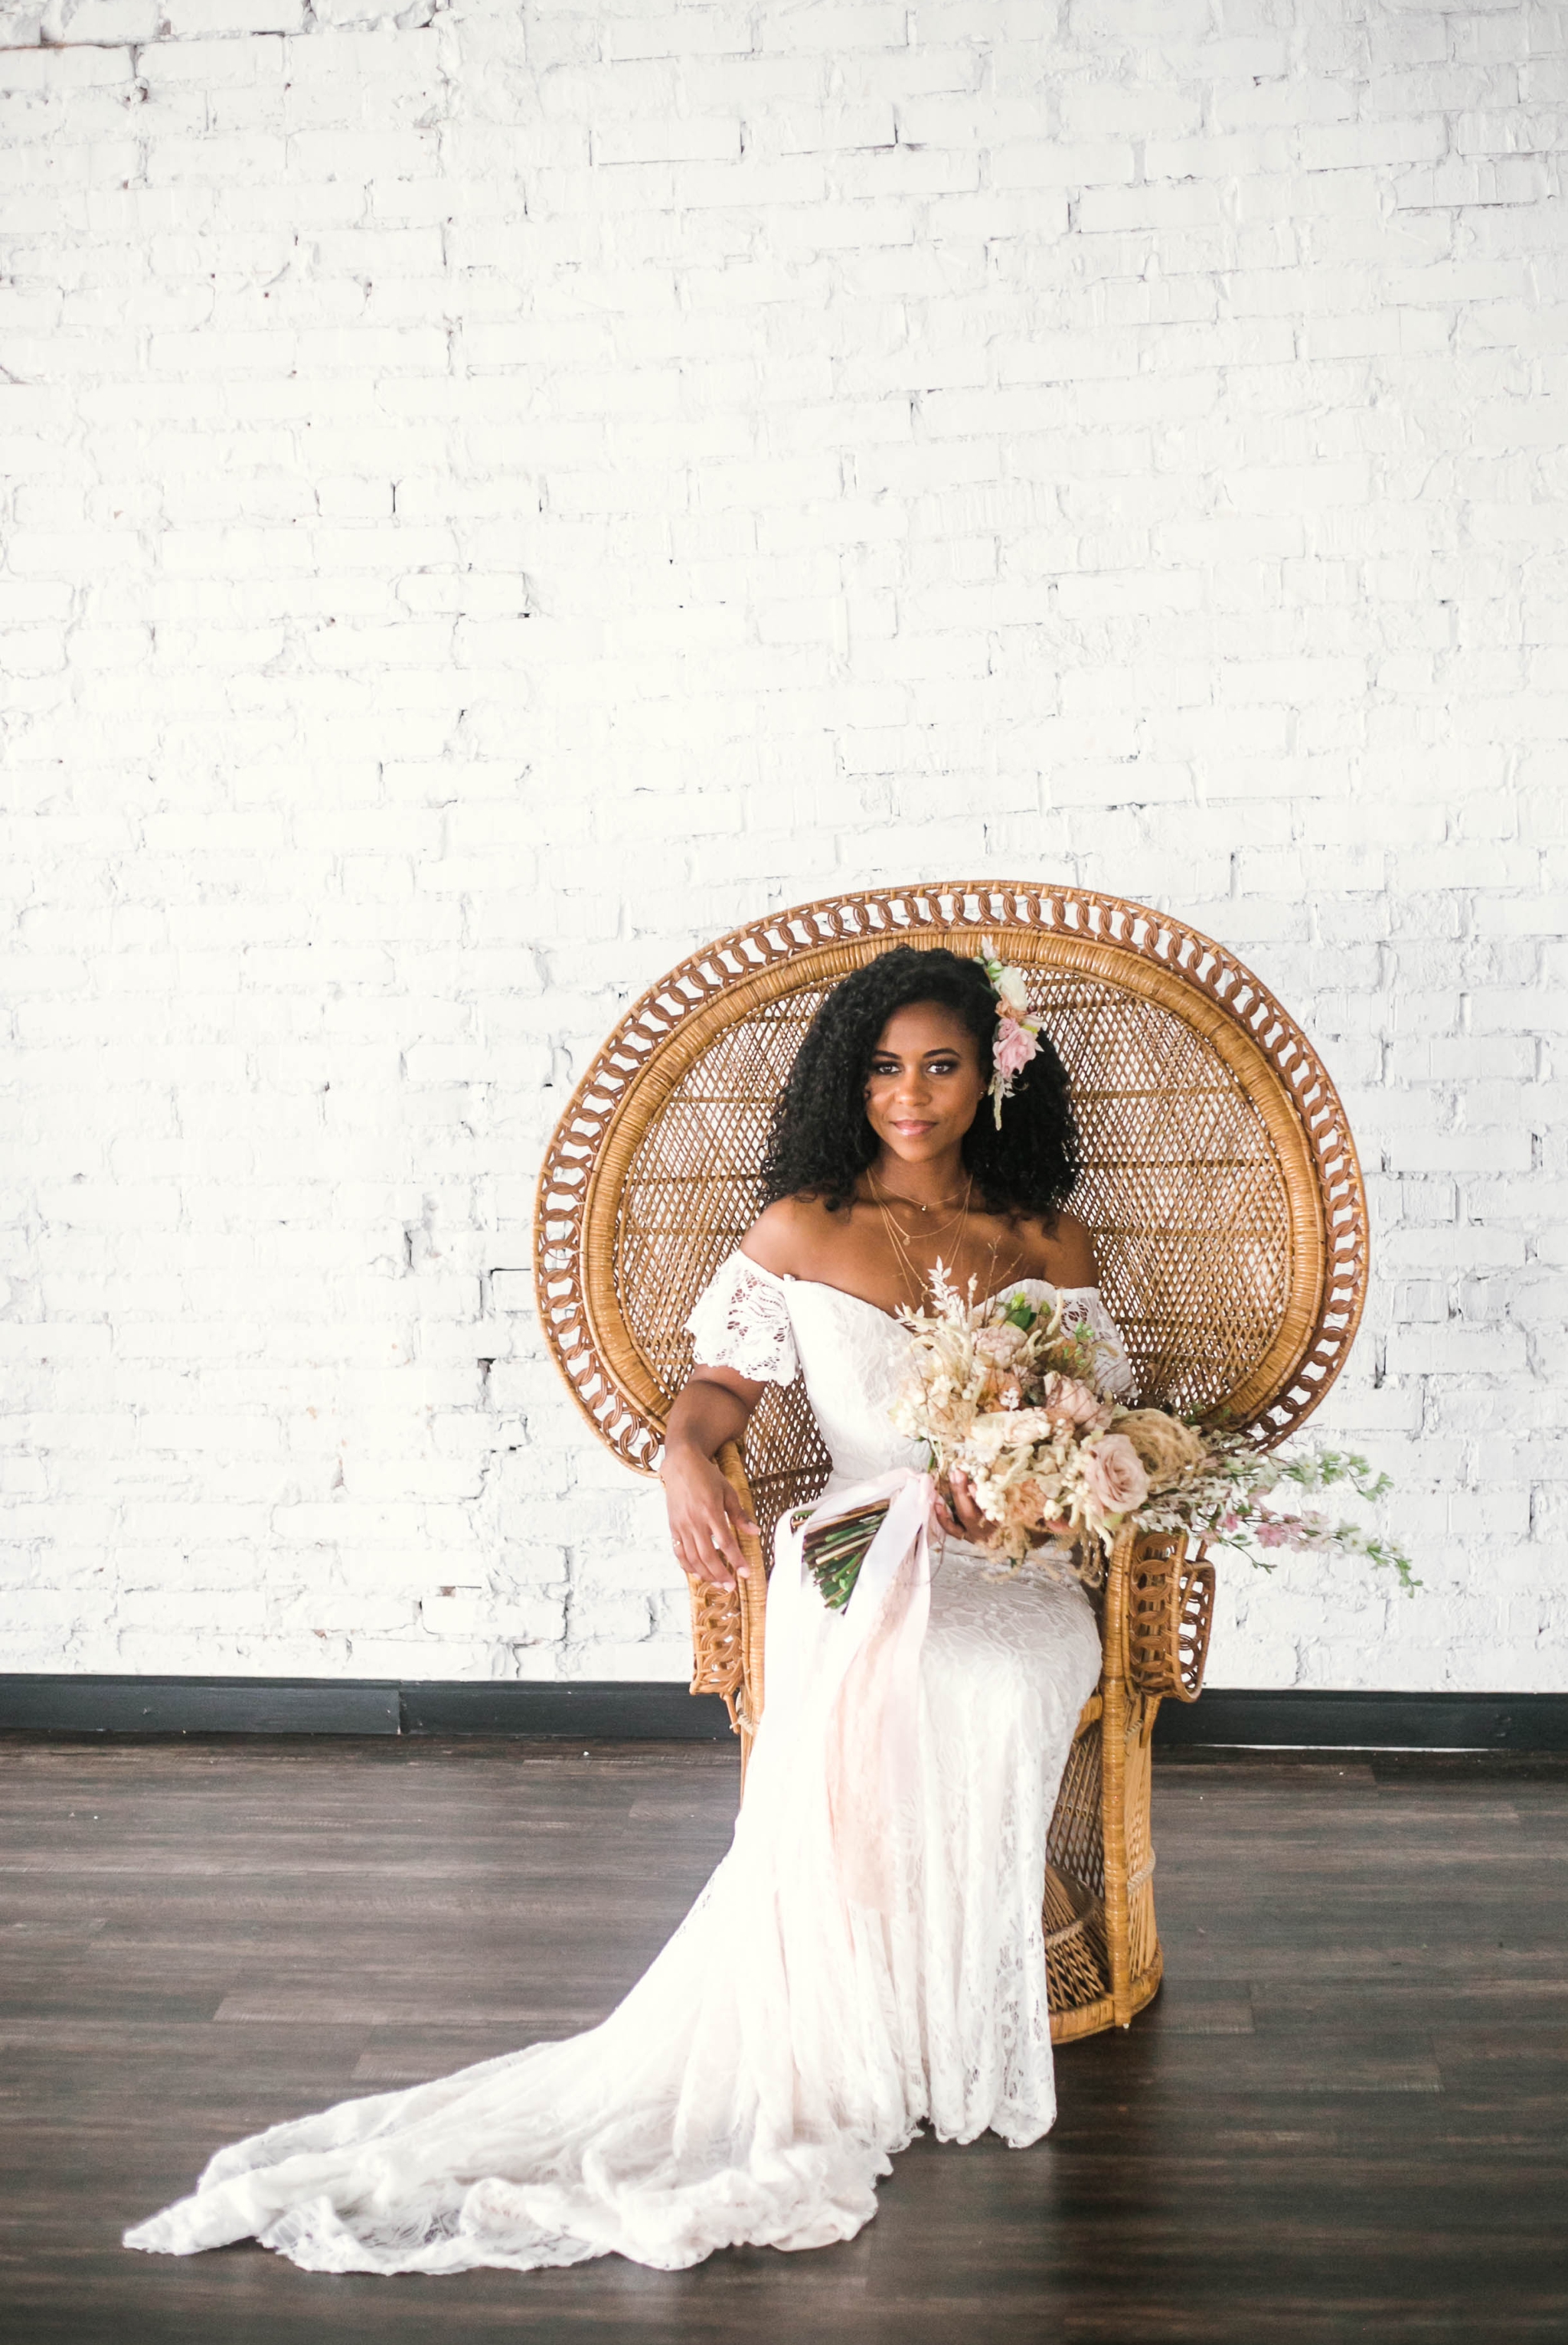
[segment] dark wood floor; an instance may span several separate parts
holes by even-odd
[[[729,1747],[308,1742],[48,1744],[0,1739],[1,2335],[8,2345],[247,2345],[622,2340],[946,2345],[952,2339],[1070,2345],[1485,2345],[1568,2339],[1568,1768],[1560,1762],[1169,1758],[1158,1774],[1159,1897],[1167,1985],[1135,2028],[1059,2054],[1060,2121],[1032,2150],[916,2143],[882,2187],[879,2218],[851,2244],[809,2254],[731,2250],[683,2275],[657,2275],[613,2258],[562,2273],[392,2279],[312,2277],[251,2246],[179,2262],[122,2251],[120,2228],[187,2188],[217,2144],[354,2092],[419,2078],[599,2018],[654,1954],[728,1842],[737,1772]]]

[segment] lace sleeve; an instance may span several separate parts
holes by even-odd
[[[694,1340],[694,1362],[698,1365],[728,1367],[753,1380],[788,1385],[794,1380],[799,1367],[785,1283],[737,1250],[727,1258],[697,1299],[685,1325]]]
[[[1098,1344],[1097,1376],[1103,1389],[1112,1397],[1127,1405],[1136,1398],[1136,1376],[1118,1329],[1095,1287],[1061,1289],[1064,1326],[1069,1329],[1087,1324]]]

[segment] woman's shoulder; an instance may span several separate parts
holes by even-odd
[[[780,1277],[809,1277],[820,1259],[824,1236],[833,1224],[829,1208],[821,1200],[809,1195],[786,1197],[768,1206],[741,1238],[739,1251],[760,1267]]]
[[[1097,1284],[1098,1275],[1094,1236],[1086,1223],[1063,1209],[1053,1215],[1023,1217],[1021,1227],[1031,1265],[1028,1274],[1042,1277],[1059,1288],[1090,1287]]]

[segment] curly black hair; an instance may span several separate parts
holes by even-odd
[[[891,1017],[913,1003],[932,1002],[954,1012],[975,1040],[983,1075],[990,1081],[997,1016],[997,999],[980,959],[901,945],[875,958],[836,985],[822,1002],[800,1046],[787,1084],[775,1103],[761,1174],[765,1203],[800,1194],[815,1196],[835,1212],[850,1202],[859,1176],[875,1161],[880,1144],[864,1111],[864,1086],[876,1045]],[[1049,1039],[1042,1033],[1037,1054],[1016,1078],[996,1130],[989,1099],[983,1096],[963,1143],[963,1161],[986,1211],[1054,1217],[1076,1183],[1080,1164],[1078,1138],[1065,1069]]]

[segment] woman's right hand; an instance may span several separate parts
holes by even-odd
[[[976,1547],[990,1547],[1000,1537],[1000,1527],[983,1515],[974,1497],[971,1482],[962,1468],[955,1467],[948,1477],[947,1492],[939,1492],[935,1506],[935,1517],[941,1530]]]
[[[680,1565],[692,1579],[729,1589],[751,1572],[739,1540],[742,1532],[759,1537],[759,1528],[712,1458],[694,1450],[667,1447],[659,1477],[664,1487],[673,1545]]]

